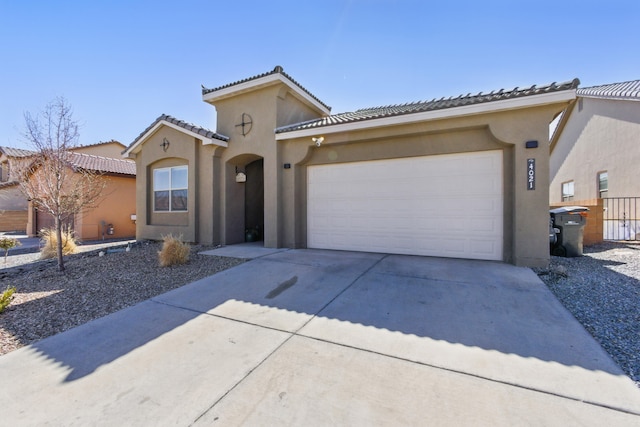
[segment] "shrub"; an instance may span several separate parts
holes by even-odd
[[[55,229],[43,229],[41,232],[43,246],[41,250],[41,259],[57,258],[57,237]],[[63,227],[62,232],[62,251],[63,255],[76,254],[78,250],[75,239],[73,236],[73,231]]]
[[[158,252],[160,264],[161,267],[184,264],[188,262],[190,251],[190,247],[182,241],[182,235],[176,237],[171,234],[163,237],[163,245],[161,251]]]
[[[13,298],[13,294],[15,293],[16,289],[15,287],[7,287],[5,291],[1,294],[0,295],[0,312],[1,314],[8,305],[9,305]]]
[[[5,253],[4,254],[4,258],[5,264],[7,260],[8,250],[21,245],[21,243],[15,238],[8,237],[2,236],[4,237],[0,237],[0,249],[4,249]]]

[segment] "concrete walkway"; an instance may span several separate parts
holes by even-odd
[[[179,425],[489,425],[628,426],[640,424],[640,392],[530,270],[500,263],[403,256],[311,250],[272,251],[252,247],[254,260],[0,357],[2,425]],[[221,248],[213,253],[223,254],[232,248]]]

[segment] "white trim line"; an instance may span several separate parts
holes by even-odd
[[[275,134],[276,140],[283,140],[327,134],[367,129],[372,128],[414,123],[418,122],[460,117],[515,109],[519,109],[569,101],[576,98],[576,89],[569,90],[497,101],[492,101],[463,106],[430,111],[404,114],[396,116],[365,120],[342,124],[321,126],[295,131],[284,132]]]
[[[261,87],[265,87],[279,83],[283,83],[293,90],[294,95],[306,102],[311,104],[322,113],[327,115],[330,114],[330,110],[290,80],[279,73],[275,73],[259,78],[220,89],[203,95],[203,101],[211,103],[216,100],[227,98],[234,95],[256,89]]]

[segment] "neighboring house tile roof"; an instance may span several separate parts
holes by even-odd
[[[630,100],[636,100],[640,101],[640,79],[632,81],[594,86],[585,88],[581,88],[576,91],[577,95],[583,97]]]
[[[68,159],[72,166],[76,168],[88,170],[105,173],[112,173],[136,176],[136,166],[135,162],[128,160],[111,158],[75,152],[69,152],[70,157]]]
[[[16,186],[20,183],[18,181],[12,180],[13,181],[0,182],[0,189],[7,188],[15,186]]]
[[[304,87],[291,77],[291,76],[284,72],[283,67],[277,65],[273,70],[268,72],[251,77],[231,83],[221,86],[214,88],[207,88],[202,85],[202,95],[228,88],[244,83],[271,75],[276,74],[280,74],[324,107],[330,111],[332,108],[323,102]]]
[[[4,153],[7,157],[19,158],[23,158],[32,156],[37,153],[36,152],[28,150],[16,148],[1,146],[0,147],[0,152]]]
[[[109,140],[111,141],[102,141],[97,143],[85,145],[80,145],[76,147],[74,147],[70,150],[84,148],[93,147],[110,144],[117,144],[123,147],[125,147],[125,145],[118,141],[114,140]]]
[[[578,88],[579,80],[575,79],[571,81],[540,86],[535,85],[522,89],[517,87],[510,90],[503,89],[485,94],[481,92],[474,95],[469,94],[456,97],[445,98],[402,104],[360,109],[355,111],[332,115],[296,124],[281,127],[276,129],[276,133],[281,133],[363,121],[423,112],[452,108],[511,99],[544,94]]]

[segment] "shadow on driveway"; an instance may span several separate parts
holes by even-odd
[[[512,355],[618,375],[622,372],[554,297],[531,270],[494,262],[309,250],[290,250],[251,261],[58,335],[30,345],[31,349],[70,368],[66,381],[73,381],[191,321],[203,313],[289,333],[305,333],[305,326],[320,339],[330,339],[321,335],[335,326],[312,329],[312,320],[330,320],[336,325],[353,325],[415,337]],[[336,329],[334,339],[344,345],[361,340],[360,332],[339,336],[341,329]]]

